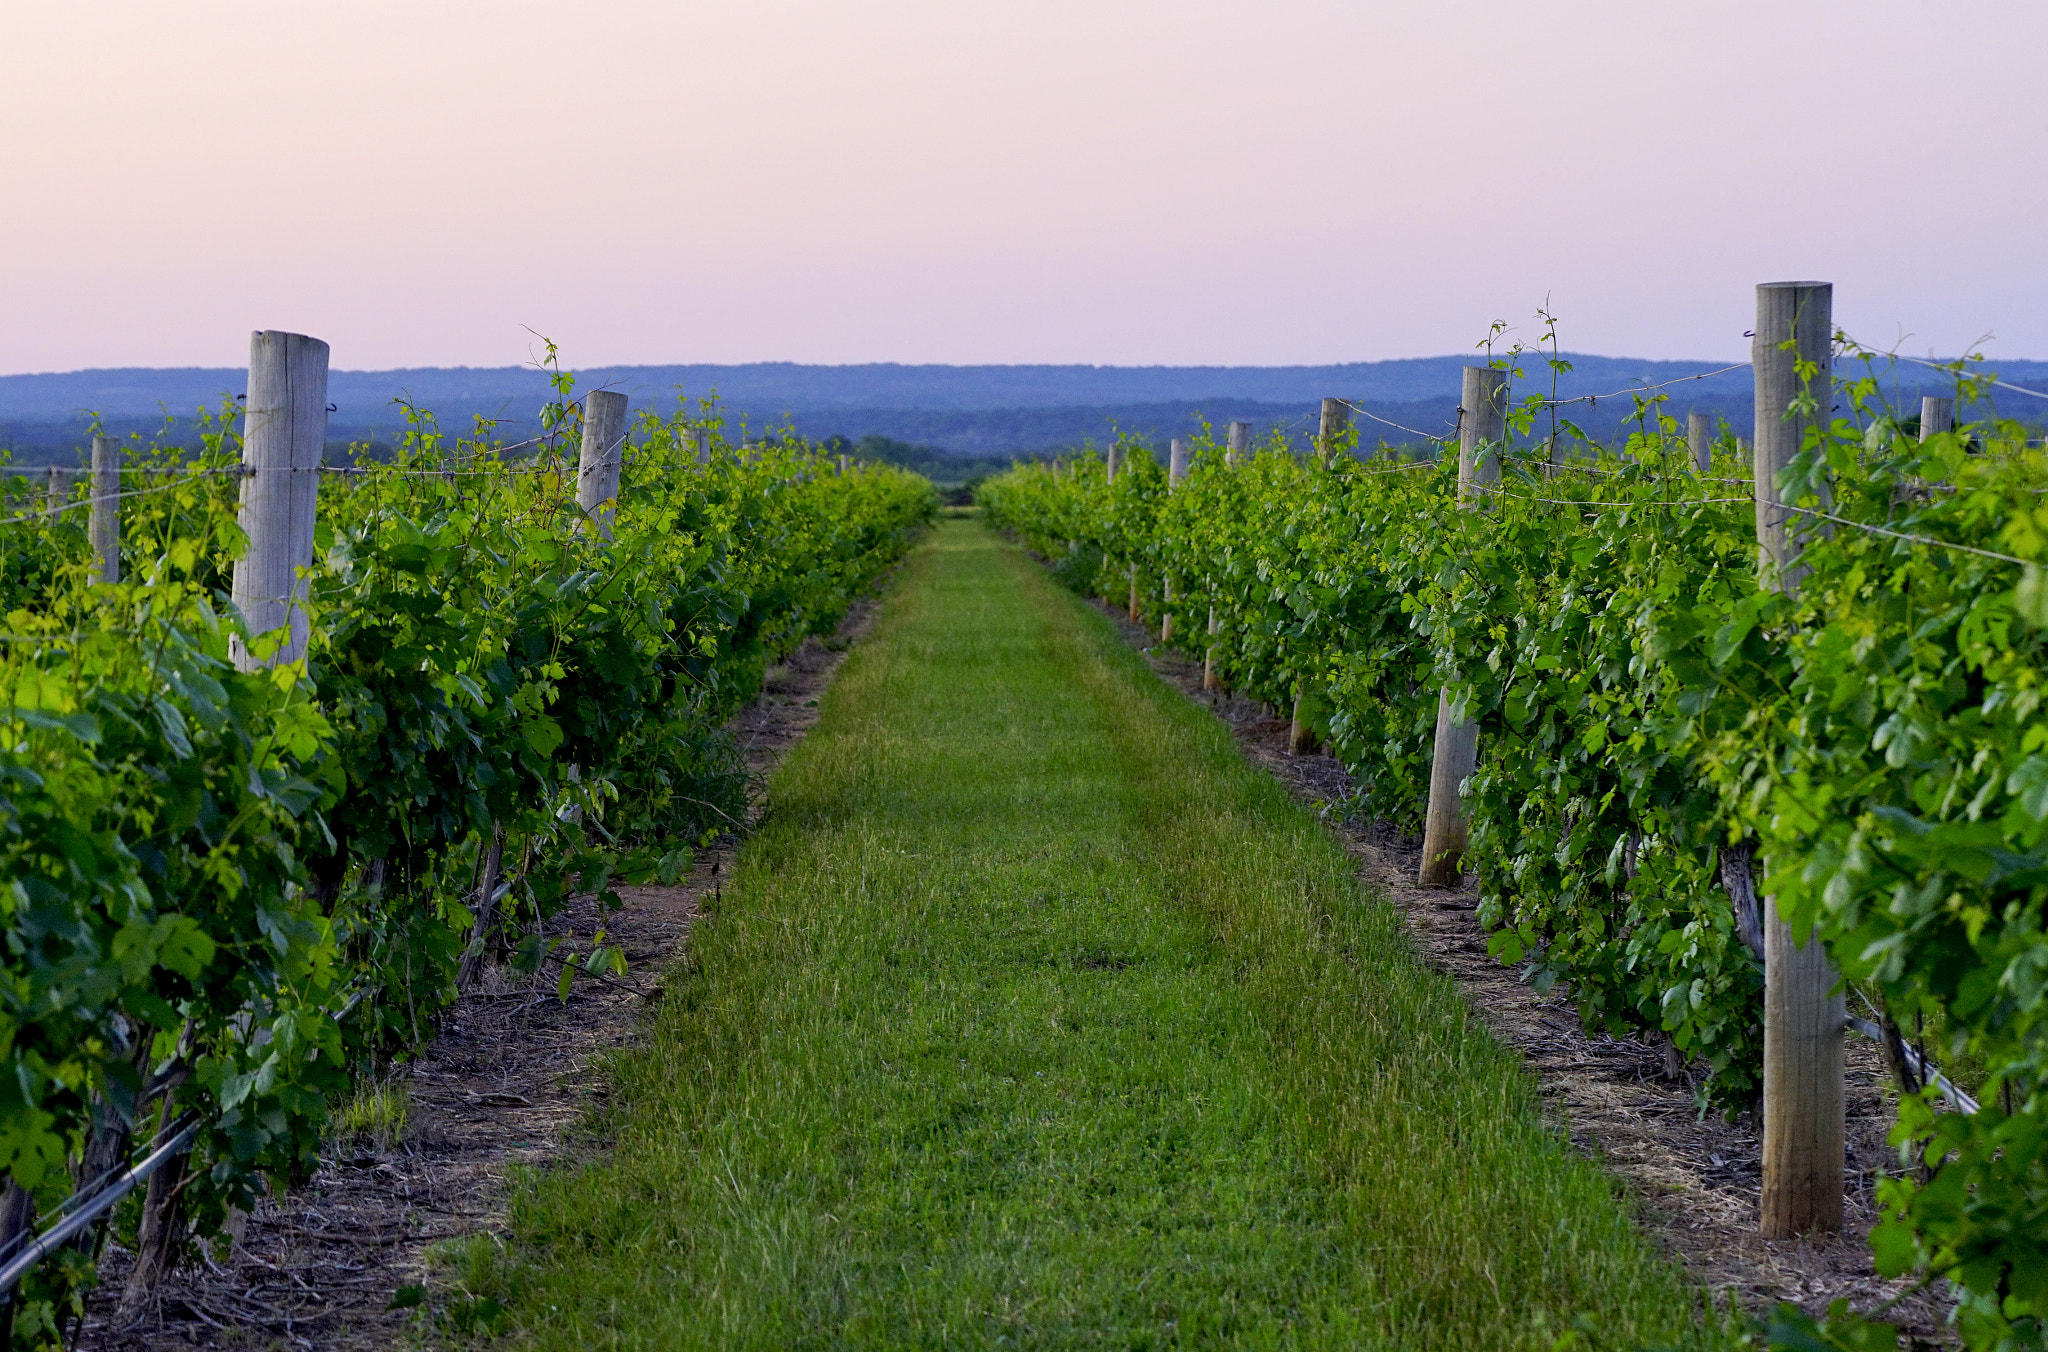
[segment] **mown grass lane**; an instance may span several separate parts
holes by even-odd
[[[1415,963],[1391,908],[1360,889],[1342,849],[1269,779],[1245,764],[1222,727],[1155,679],[1105,622],[976,522],[948,521],[908,565],[871,638],[847,659],[813,731],[775,775],[771,812],[675,974],[643,1047],[618,1058],[600,1157],[535,1181],[516,1198],[513,1258],[489,1275],[518,1337],[546,1347],[1547,1348],[1582,1313],[1618,1345],[1683,1337],[1698,1307],[1680,1275],[1639,1240],[1609,1182],[1541,1123],[1529,1078],[1470,1017],[1452,985]]]

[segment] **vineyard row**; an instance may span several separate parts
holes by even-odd
[[[0,1089],[0,1261],[27,1273],[6,1311],[13,1347],[56,1345],[78,1313],[110,1231],[136,1255],[122,1310],[143,1311],[183,1247],[232,1229],[263,1189],[283,1190],[311,1174],[336,1098],[431,1038],[437,1016],[491,961],[572,981],[624,969],[602,930],[571,944],[549,923],[575,894],[618,907],[617,885],[677,878],[698,843],[745,817],[744,771],[721,728],[759,690],[767,664],[814,634],[826,634],[934,514],[930,484],[891,467],[836,464],[792,436],[736,446],[715,403],[631,417],[623,394],[578,392],[558,369],[538,439],[508,447],[489,422],[451,434],[421,410],[389,462],[324,467],[327,348],[295,334],[255,334],[246,407],[202,416],[198,453],[96,440],[91,486],[10,511],[0,523],[0,906],[6,910]]]
[[[1360,443],[1343,400],[1328,400],[1311,453],[1294,455],[1281,434],[1254,446],[1245,425],[1175,443],[1163,469],[1134,441],[1051,465],[1019,465],[979,491],[992,523],[1015,532],[1069,584],[1157,620],[1161,641],[1204,663],[1208,683],[1292,712],[1297,751],[1325,742],[1351,771],[1361,811],[1423,835],[1425,886],[1477,871],[1489,951],[1543,989],[1564,982],[1589,1025],[1663,1034],[1699,1069],[1711,1105],[1764,1109],[1764,1233],[1784,1237],[1841,1225],[1845,1000],[1879,1028],[1899,1079],[1900,1172],[1878,1188],[1885,1218],[1871,1237],[1881,1271],[1950,1282],[1970,1347],[2041,1347],[2048,1313],[2048,722],[2039,717],[2048,649],[2048,458],[2016,421],[1949,426],[1992,382],[1958,362],[1956,397],[1898,410],[1884,400],[1885,362],[1834,331],[1824,284],[1759,287],[1754,443],[1668,416],[1669,392],[1644,390],[1622,444],[1593,445],[1543,389],[1568,366],[1553,351],[1517,351],[1466,372],[1456,457]]]

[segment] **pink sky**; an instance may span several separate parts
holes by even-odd
[[[242,362],[251,327],[291,328],[330,340],[337,367],[520,363],[538,329],[581,365],[681,361],[1235,363],[1331,362],[1466,351],[1497,317],[1522,325],[1548,294],[1572,349],[1654,357],[1744,357],[1755,281],[1813,277],[1837,283],[1836,318],[1864,340],[1949,352],[1988,332],[1993,356],[2048,358],[2048,277],[2040,253],[2048,186],[2048,6],[2032,3],[1279,3],[930,0],[546,3],[67,0],[0,9],[0,372]]]

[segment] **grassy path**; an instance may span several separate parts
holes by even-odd
[[[1582,1311],[1617,1339],[1677,1336],[1689,1322],[1684,1284],[1637,1239],[1604,1179],[1539,1126],[1528,1080],[1467,1015],[1452,986],[1413,963],[1391,910],[1358,890],[1345,855],[1274,783],[1245,764],[1224,730],[1154,678],[1099,618],[973,521],[949,521],[913,560],[872,637],[843,667],[816,728],[777,774],[771,813],[669,988],[647,1046],[618,1065],[603,1161],[546,1177],[516,1203],[520,1262],[500,1278],[515,1328],[545,1347],[1546,1347]]]

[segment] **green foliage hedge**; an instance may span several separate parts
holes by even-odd
[[[238,672],[228,644],[242,629],[226,593],[235,552],[239,451],[230,414],[208,423],[206,452],[191,464],[139,453],[124,476],[123,581],[90,584],[81,506],[54,520],[17,504],[0,529],[0,580],[8,609],[0,652],[0,911],[7,945],[0,994],[0,1164],[46,1208],[71,1190],[94,1137],[147,1135],[166,1100],[206,1121],[180,1205],[205,1235],[264,1183],[285,1188],[315,1167],[328,1104],[360,1068],[418,1047],[452,997],[463,956],[489,936],[527,971],[552,961],[563,977],[623,966],[602,939],[574,953],[540,930],[573,889],[619,905],[612,883],[676,877],[695,843],[744,814],[744,778],[720,727],[755,693],[770,661],[836,622],[937,510],[928,482],[884,465],[847,473],[794,438],[734,450],[715,407],[639,418],[607,540],[575,506],[577,407],[562,375],[541,444],[515,457],[484,424],[468,437],[445,436],[423,412],[395,461],[322,476],[306,661],[273,670]],[[91,1272],[76,1259],[44,1268],[15,1327],[19,1346],[48,1340]],[[478,878],[493,839],[503,839],[504,883],[484,898]]]
[[[2048,459],[2017,424],[1984,424],[1922,439],[1901,429],[1869,370],[1837,383],[1841,415],[1814,437],[1783,483],[1807,508],[1806,578],[1795,599],[1758,586],[1753,491],[1738,443],[1724,434],[1702,475],[1657,396],[1638,400],[1637,430],[1612,449],[1588,444],[1539,397],[1512,413],[1497,487],[1461,510],[1455,462],[1356,455],[1355,437],[1301,456],[1277,436],[1232,467],[1209,435],[1194,440],[1191,474],[1176,488],[1135,442],[1113,484],[1092,454],[1058,467],[1020,466],[981,488],[986,512],[1087,590],[1123,599],[1134,569],[1151,615],[1171,614],[1175,644],[1239,693],[1288,707],[1297,691],[1357,783],[1361,810],[1413,831],[1423,816],[1439,692],[1480,727],[1481,757],[1464,793],[1490,951],[1540,985],[1563,981],[1591,1026],[1660,1030],[1708,1069],[1703,1093],[1726,1109],[1754,1101],[1760,1075],[1762,970],[1720,880],[1723,859],[1756,850],[1766,890],[1798,932],[1816,928],[1850,983],[1898,1024],[1945,1029],[1942,1055],[1983,1069],[1977,1115],[1946,1110],[1931,1090],[1904,1099],[1895,1140],[1932,1178],[1905,1169],[1880,1188],[1887,1218],[1872,1239],[1888,1274],[1916,1269],[1954,1281],[1970,1345],[2041,1347],[2048,1306],[2048,1161],[2042,1154],[2048,1047],[2048,724],[2039,717],[2048,624]],[[1573,452],[1553,468],[1547,448],[1554,434]]]

